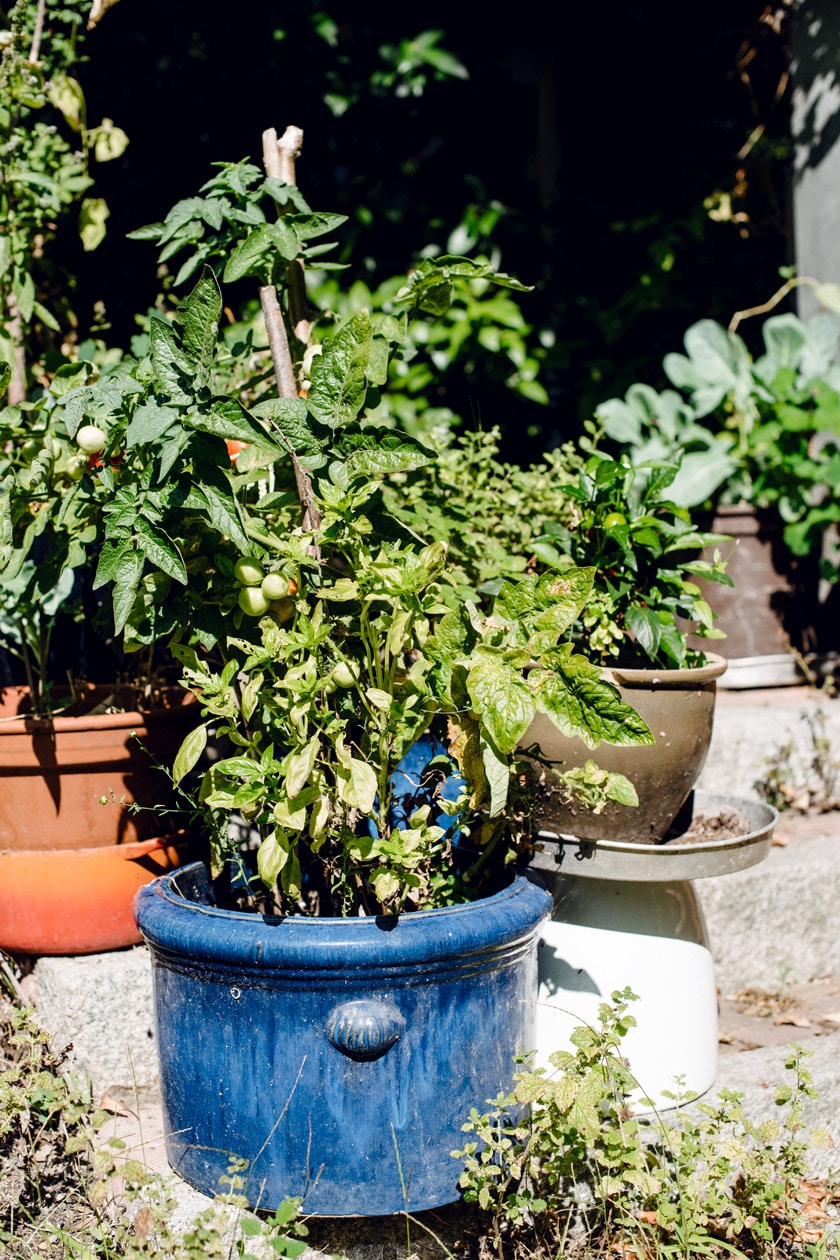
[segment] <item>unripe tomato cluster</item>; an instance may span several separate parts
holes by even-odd
[[[346,660],[342,659],[335,664],[324,681],[324,690],[327,695],[332,695],[339,689],[349,689],[355,686],[359,681],[361,672],[359,664],[354,660]]]
[[[257,617],[270,613],[280,622],[288,621],[294,615],[295,603],[294,596],[299,592],[296,577],[280,572],[266,572],[256,560],[243,557],[236,562],[234,574],[241,587],[238,598],[239,606],[246,615]]]

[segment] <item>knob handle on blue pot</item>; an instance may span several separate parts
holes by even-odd
[[[370,999],[347,1002],[336,1008],[330,1016],[327,1030],[330,1043],[345,1056],[358,1061],[368,1061],[380,1058],[398,1041],[404,1026],[404,1019],[394,1005],[382,1001]]]

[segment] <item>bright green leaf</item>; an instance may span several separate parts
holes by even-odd
[[[182,780],[198,763],[205,749],[207,742],[207,729],[206,725],[201,725],[190,732],[183,741],[176,755],[173,765],[172,774],[173,782],[177,786]]]

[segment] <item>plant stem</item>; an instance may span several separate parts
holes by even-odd
[[[29,63],[37,63],[39,54],[45,14],[46,0],[38,0],[38,4],[32,42],[28,58]]]
[[[10,293],[7,299],[9,314],[8,331],[13,350],[12,375],[8,388],[8,402],[10,406],[18,406],[25,401],[26,393],[26,353],[21,315],[14,295]]]
[[[815,288],[819,287],[819,282],[809,277],[791,277],[764,303],[734,313],[728,327],[729,334],[733,337],[741,321],[753,316],[767,313],[773,309],[792,291],[797,287],[804,286]]]
[[[21,619],[19,623],[20,655],[23,663],[32,702],[33,710],[36,714],[40,712],[40,689],[36,685],[35,676],[33,672],[27,637],[26,626]]]
[[[507,820],[502,816],[496,826],[490,839],[483,848],[480,855],[464,875],[464,882],[468,884],[472,882],[486,864],[498,845],[504,833]]]
[[[283,551],[283,545],[276,539],[264,533],[251,525],[246,524],[245,531],[248,537],[269,549],[281,552]]]

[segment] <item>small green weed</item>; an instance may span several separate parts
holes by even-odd
[[[680,1109],[673,1116],[632,1115],[630,1100],[638,1085],[621,1053],[622,1038],[633,1022],[629,989],[601,1008],[599,1025],[575,1030],[572,1050],[554,1053],[550,1072],[522,1059],[513,1092],[495,1099],[484,1115],[474,1110],[464,1128],[469,1137],[461,1152],[464,1205],[455,1252],[463,1260],[593,1260],[729,1260],[838,1260],[836,1182],[808,1180],[807,1147],[831,1144],[827,1133],[805,1130],[804,1106],[816,1094],[802,1048],[792,1046],[785,1065],[792,1078],[773,1092],[774,1118],[756,1121],[745,1112],[743,1095],[725,1089],[710,1103],[679,1096]],[[64,1260],[295,1260],[307,1248],[299,1200],[285,1201],[274,1214],[251,1214],[242,1195],[244,1166],[233,1162],[216,1201],[185,1227],[179,1224],[172,1180],[151,1173],[116,1139],[102,1140],[103,1113],[94,1108],[87,1085],[73,1078],[29,1014],[0,997],[0,1253],[9,1260],[55,1257]],[[446,1256],[453,1254],[425,1221],[407,1216]],[[416,1250],[407,1232],[405,1255]]]
[[[465,1198],[491,1213],[498,1255],[520,1254],[609,1255],[632,1257],[814,1256],[837,1255],[837,1242],[810,1228],[803,1210],[809,1199],[806,1158],[808,1145],[829,1146],[828,1133],[803,1129],[803,1105],[815,1093],[802,1048],[792,1046],[786,1065],[794,1080],[775,1090],[776,1118],[756,1122],[745,1113],[742,1094],[724,1089],[712,1103],[695,1102],[689,1094],[674,1097],[681,1105],[673,1117],[631,1113],[630,1098],[637,1085],[621,1052],[621,1038],[635,1021],[627,1012],[633,994],[628,990],[612,994],[614,1004],[601,1006],[599,1027],[581,1027],[571,1035],[575,1049],[551,1055],[552,1072],[523,1059],[512,1094],[496,1098],[483,1116],[474,1110],[463,1129],[472,1137],[455,1156],[465,1162],[461,1182]]]
[[[295,1259],[306,1247],[298,1200],[285,1201],[274,1214],[257,1217],[246,1211],[241,1167],[232,1166],[218,1199],[185,1229],[176,1224],[176,1203],[169,1180],[149,1172],[141,1163],[125,1156],[125,1144],[118,1139],[100,1140],[106,1113],[94,1106],[88,1082],[68,1072],[66,1058],[51,1048],[49,1035],[37,1026],[31,1012],[0,996],[0,1255],[9,1260],[32,1260],[36,1257],[59,1257],[63,1260],[213,1260],[235,1256],[240,1260]],[[13,973],[3,967],[7,981]]]

